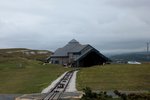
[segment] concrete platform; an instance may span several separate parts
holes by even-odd
[[[84,92],[66,92],[62,94],[61,99],[64,100],[78,100],[82,97],[83,93]]]
[[[48,94],[46,93],[42,94],[38,93],[39,94],[26,94],[18,97],[17,96],[15,100],[41,100]],[[61,97],[62,100],[77,100],[81,98],[83,93],[81,92],[64,92]]]

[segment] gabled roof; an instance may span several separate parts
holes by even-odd
[[[74,39],[73,39],[69,42],[67,42],[69,43],[62,48],[57,49],[54,53],[55,54],[50,57],[56,57],[59,56],[57,57],[64,56],[68,56],[69,51],[70,52],[75,53],[79,52],[87,46],[89,45],[82,45],[77,41]]]
[[[102,54],[97,50],[91,46],[91,48],[87,50],[81,55],[77,58],[74,60],[77,61],[83,58],[91,52],[94,52],[98,55],[103,59],[107,61],[111,61],[111,60]],[[90,46],[90,45],[89,44],[89,46]]]

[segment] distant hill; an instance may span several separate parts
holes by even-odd
[[[51,51],[45,50],[35,50],[23,48],[12,48],[8,49],[0,49],[0,61],[1,59],[14,58],[23,58],[28,59],[35,60],[46,61],[44,60],[52,54],[52,52]]]
[[[109,57],[111,60],[116,61],[133,61],[146,62],[150,62],[150,51],[149,53],[145,52],[137,52],[133,53],[127,53],[115,55]]]

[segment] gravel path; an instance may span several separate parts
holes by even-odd
[[[65,92],[76,92],[77,91],[76,86],[76,75],[78,71],[75,71],[69,84]]]

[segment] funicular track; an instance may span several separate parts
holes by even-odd
[[[75,70],[71,70],[73,71],[69,71],[63,76],[65,77],[61,78],[59,82],[51,89],[49,93],[47,93],[47,95],[41,100],[60,100],[60,98],[63,92],[65,92],[66,89],[68,85],[69,84]]]

